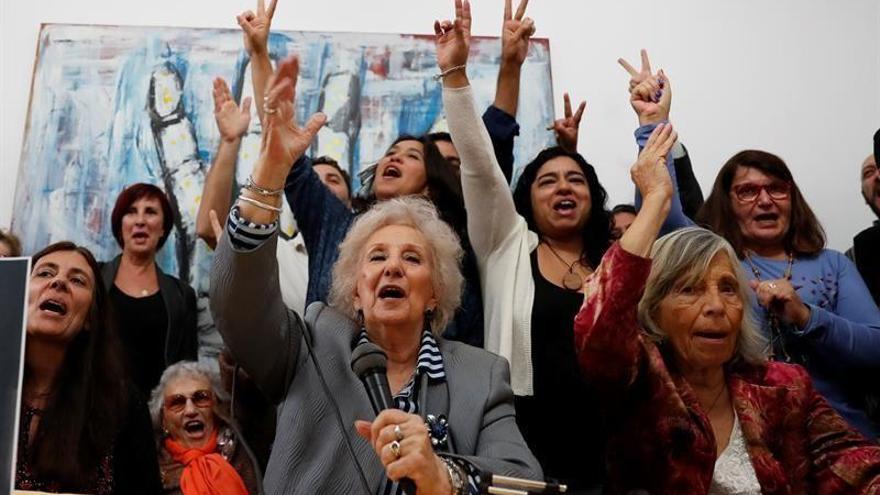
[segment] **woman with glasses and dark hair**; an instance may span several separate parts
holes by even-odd
[[[255,457],[246,444],[230,417],[228,396],[221,387],[219,376],[206,365],[195,362],[185,361],[173,364],[163,372],[159,384],[152,392],[149,406],[155,432],[164,494],[201,495],[255,495],[262,492],[260,471]]]
[[[758,317],[771,345],[774,359],[805,365],[817,388],[849,423],[870,438],[877,438],[880,428],[866,414],[865,393],[867,382],[875,379],[880,368],[880,313],[856,268],[843,254],[826,248],[824,231],[795,183],[788,167],[778,156],[759,150],[747,150],[736,154],[721,168],[710,194],[698,215],[697,221],[721,235],[730,242],[749,276]]]
[[[109,295],[109,300],[119,320],[120,336],[134,383],[145,397],[156,386],[164,369],[176,361],[197,359],[196,299],[193,289],[185,282],[164,273],[156,263],[157,252],[165,243],[173,226],[173,212],[165,192],[152,184],[138,183],[127,187],[118,196],[111,215],[112,232],[122,251],[115,259],[101,265],[101,275]]]

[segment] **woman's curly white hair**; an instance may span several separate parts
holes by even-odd
[[[205,378],[209,381],[214,398],[214,411],[215,417],[225,420],[221,407],[222,403],[228,402],[228,396],[221,384],[219,375],[214,369],[203,363],[191,361],[182,361],[174,364],[165,369],[158,384],[151,392],[149,403],[149,409],[155,432],[157,436],[162,436],[164,427],[162,423],[163,419],[164,393],[167,386],[172,380],[183,377]]]
[[[384,227],[393,225],[410,227],[420,232],[426,240],[432,262],[432,282],[434,294],[438,304],[430,323],[435,336],[443,331],[459,306],[464,281],[460,268],[463,251],[457,236],[450,226],[441,220],[434,206],[426,200],[413,196],[407,196],[379,202],[355,221],[339,248],[340,254],[333,268],[332,281],[329,298],[330,305],[343,312],[353,319],[358,319],[354,303],[359,269],[366,243],[372,234]]]

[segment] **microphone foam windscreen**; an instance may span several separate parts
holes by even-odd
[[[368,371],[379,368],[386,369],[387,365],[387,357],[383,350],[375,344],[370,342],[365,342],[356,346],[352,353],[351,360],[351,366],[352,370],[358,377],[362,377]]]

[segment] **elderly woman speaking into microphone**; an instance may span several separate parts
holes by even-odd
[[[713,494],[878,493],[880,489],[880,448],[852,429],[816,391],[806,371],[800,366],[767,361],[764,341],[752,318],[747,281],[732,247],[722,237],[698,227],[679,230],[654,241],[670,208],[671,180],[663,162],[676,136],[667,125],[658,125],[633,168],[633,177],[645,200],[636,220],[604,257],[597,271],[585,285],[585,302],[575,320],[576,347],[582,370],[603,396],[608,429],[608,492],[617,493],[646,490],[652,493],[706,493]]]
[[[507,361],[486,351],[436,337],[452,316],[460,300],[462,278],[459,267],[462,251],[455,235],[424,199],[400,198],[378,204],[358,219],[340,246],[340,256],[334,268],[330,307],[317,302],[309,307],[304,320],[285,307],[280,294],[275,252],[277,222],[282,187],[293,162],[303,153],[322,124],[324,115],[314,115],[303,128],[295,123],[293,102],[299,63],[293,58],[283,61],[268,85],[262,150],[250,182],[231,211],[216,251],[211,284],[211,303],[214,320],[232,354],[267,396],[278,404],[278,427],[264,482],[267,493],[401,493],[410,482],[420,495],[475,493],[480,471],[540,479],[542,473],[516,426]],[[396,409],[383,410],[376,418],[366,389],[349,366],[353,352],[369,341],[387,353],[387,376]]]

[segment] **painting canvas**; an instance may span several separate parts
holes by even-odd
[[[157,259],[164,270],[189,281],[202,297],[207,293],[206,273],[210,266],[210,254],[204,243],[195,241],[194,226],[203,180],[219,140],[213,115],[212,78],[224,77],[238,101],[252,93],[248,60],[239,30],[47,24],[41,28],[15,199],[12,226],[28,253],[57,240],[72,240],[92,249],[98,259],[109,260],[119,252],[109,225],[114,199],[126,184],[152,182],[167,192],[176,211],[175,231]],[[398,135],[445,130],[440,83],[432,77],[438,72],[431,35],[294,32],[274,32],[269,39],[273,61],[297,53],[301,66],[296,109],[300,119],[321,110],[330,118],[308,153],[333,157],[357,179],[357,172],[373,164]],[[548,40],[534,39],[523,69],[518,117],[521,127],[515,153],[518,168],[554,140],[546,128],[554,117]],[[488,106],[494,97],[500,50],[498,38],[473,38],[468,70],[479,106]],[[240,151],[236,174],[238,184],[243,184],[259,151],[260,126],[255,114]],[[200,325],[205,339],[211,339],[205,299],[200,297]],[[291,234],[296,225],[290,215],[284,215],[283,234]]]

